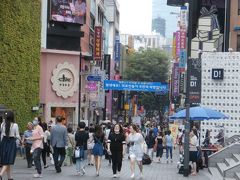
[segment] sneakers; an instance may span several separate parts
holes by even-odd
[[[171,163],[173,163],[173,160],[171,158]]]
[[[99,171],[97,171],[96,174],[96,176],[99,176]]]
[[[49,167],[48,165],[45,165],[44,168],[45,169]]]
[[[117,178],[117,175],[115,174],[114,173],[113,178]]]
[[[82,175],[84,175],[86,172],[84,168],[82,168],[81,171],[82,171]]]
[[[143,173],[141,171],[140,176],[140,178],[143,178]]]
[[[135,177],[134,172],[131,176],[132,179]]]
[[[118,178],[119,177],[121,172],[119,170],[117,173]]]
[[[42,175],[40,174],[34,174],[33,177],[36,178],[42,178]]]

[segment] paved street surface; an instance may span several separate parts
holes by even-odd
[[[209,180],[209,174],[207,169],[202,170],[195,176],[183,177],[183,175],[177,174],[177,166],[178,156],[176,152],[174,154],[174,162],[167,164],[165,160],[161,163],[154,162],[150,165],[144,165],[144,174],[143,179],[152,180],[187,180],[185,179],[192,180]],[[48,167],[48,168],[43,170],[43,179],[52,180],[65,180],[84,179],[88,180],[97,179],[99,180],[112,179],[112,171],[110,166],[108,166],[108,161],[103,158],[103,163],[100,172],[100,176],[96,178],[95,167],[91,166],[86,166],[86,174],[83,176],[76,176],[75,166],[70,167],[66,167],[66,166],[62,168],[62,173],[59,174],[55,173],[55,170],[53,166]],[[17,157],[15,165],[13,171],[13,176],[15,180],[27,180],[36,179],[31,177],[37,171],[33,168],[30,169],[26,168],[26,161],[19,157]],[[125,157],[123,165],[122,171],[119,179],[130,179],[130,165],[129,161]],[[140,179],[138,167],[136,167],[135,175],[135,179]]]

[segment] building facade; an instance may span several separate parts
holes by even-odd
[[[111,57],[110,68],[110,79],[114,79],[117,77],[119,77],[119,68],[120,64],[118,60],[116,59],[115,48],[116,42],[119,41],[119,24],[120,16],[119,5],[117,0],[105,0],[104,2],[107,10],[106,13],[107,18],[109,23],[108,37],[108,50],[107,55],[108,53]],[[113,91],[109,91],[106,95],[106,118],[111,119],[115,119],[118,117],[114,117],[112,111],[116,105],[116,103],[113,99],[114,93]]]
[[[93,47],[91,33],[91,23],[90,12],[91,2],[86,0],[86,15],[85,19],[86,21],[81,27],[81,32],[79,31],[80,25],[68,23],[52,21],[48,15],[49,5],[46,1],[42,0],[42,13],[41,46],[40,71],[40,103],[43,108],[43,113],[42,115],[46,122],[52,121],[55,122],[56,116],[61,115],[66,119],[66,124],[76,128],[79,120],[88,120],[88,110],[85,106],[88,97],[85,96],[87,87],[87,85],[85,80],[91,69],[91,65],[89,60],[92,60]],[[84,33],[84,36],[81,34]]]
[[[217,110],[229,116],[231,120],[235,120],[240,121],[240,111],[238,107],[240,106],[239,102],[240,98],[239,82],[240,78],[239,72],[240,66],[239,60],[240,56],[240,52],[210,52],[208,53],[203,53],[202,58],[202,77],[201,86],[202,84],[201,91],[201,105]]]

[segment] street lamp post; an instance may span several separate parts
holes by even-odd
[[[79,60],[79,87],[78,102],[78,126],[79,124],[81,119],[80,115],[82,114],[80,114],[81,108],[81,73],[82,61],[82,57],[81,42],[81,35],[80,38],[80,44],[79,49],[80,53]],[[80,33],[81,31],[81,24],[80,26]]]

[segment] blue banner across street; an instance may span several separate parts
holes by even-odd
[[[136,91],[143,91],[154,92],[158,92],[162,94],[164,94],[168,93],[168,88],[169,88],[167,83],[153,82],[146,82],[128,81],[123,81],[109,80],[105,80],[104,83],[104,89],[107,90],[119,90]]]

